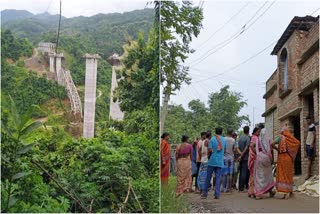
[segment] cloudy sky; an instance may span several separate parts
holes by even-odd
[[[120,12],[120,13],[137,9],[142,9],[146,6],[147,0],[62,0],[62,15],[66,17],[83,16],[91,16],[100,13],[109,13]],[[59,4],[60,0],[1,0],[0,4],[1,10],[6,9],[10,9],[27,10],[35,14],[47,12],[51,14],[59,14]]]
[[[265,101],[262,97],[265,92],[265,82],[276,69],[276,56],[270,55],[274,45],[269,45],[274,41],[278,40],[291,20],[295,16],[304,16],[309,15],[315,11],[314,16],[319,15],[319,10],[316,11],[320,6],[316,1],[291,2],[285,1],[271,1],[267,2],[259,1],[238,1],[234,2],[230,1],[225,2],[217,1],[205,1],[203,5],[204,20],[203,21],[203,28],[199,36],[193,40],[191,47],[197,51],[189,57],[185,64],[191,66],[190,72],[192,79],[192,84],[183,86],[180,92],[171,98],[170,104],[181,104],[187,108],[187,103],[193,99],[199,99],[207,104],[209,93],[219,90],[222,86],[229,85],[233,91],[241,92],[248,105],[241,112],[241,114],[249,115],[252,123],[253,119],[253,110],[254,112],[254,123],[264,122],[264,118],[260,116],[265,110]],[[266,50],[256,57],[235,69],[230,71],[230,69],[266,48]],[[234,39],[243,29],[247,29],[241,35]],[[194,5],[199,5],[199,2],[195,2]],[[237,14],[233,19],[230,18]],[[210,57],[207,53],[211,53]]]

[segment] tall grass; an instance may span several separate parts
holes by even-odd
[[[187,199],[186,195],[181,195],[183,196],[177,197],[175,196],[176,186],[176,177],[170,176],[168,185],[166,186],[162,186],[161,189],[161,212],[164,213],[187,213],[188,211],[188,206]]]

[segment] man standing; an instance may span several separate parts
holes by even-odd
[[[170,137],[169,133],[163,133],[163,135],[161,137],[161,148],[160,146],[161,166],[160,170],[161,178],[161,184],[163,185],[167,185],[170,173],[170,146],[168,142],[168,141]]]
[[[226,147],[226,151],[224,155],[224,168],[221,179],[222,179],[222,192],[232,192],[232,181],[234,162],[234,147],[235,141],[233,137],[232,139],[233,130],[232,128],[228,128],[227,131],[227,135],[225,138],[227,143]]]
[[[241,135],[238,141],[238,150],[240,154],[239,161],[240,161],[239,165],[240,169],[239,188],[239,191],[242,192],[248,189],[249,175],[248,164],[249,150],[250,142],[249,131],[250,131],[248,126],[245,126],[243,129],[244,133],[245,134]]]
[[[196,149],[197,148],[196,162],[197,168],[195,184],[196,189],[195,190],[198,194],[200,191],[199,192],[198,181],[198,176],[200,168],[201,162],[201,148],[204,144],[206,137],[206,132],[201,132],[201,138],[198,142],[197,145]]]
[[[224,167],[224,153],[226,149],[226,142],[225,138],[221,136],[222,134],[222,128],[218,127],[220,128],[216,128],[216,136],[212,137],[209,143],[208,148],[208,155],[209,159],[208,162],[207,177],[205,186],[205,190],[203,191],[202,198],[207,198],[208,190],[213,172],[215,173],[215,194],[214,192],[215,199],[219,199],[220,197],[220,181],[222,168]]]
[[[311,173],[312,163],[315,153],[316,131],[315,126],[311,119],[312,118],[308,116],[306,119],[308,125],[308,129],[306,141],[306,152],[308,160],[307,177],[304,179],[307,180],[312,176]]]

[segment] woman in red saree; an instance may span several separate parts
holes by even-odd
[[[249,153],[248,166],[250,174],[249,180],[249,184],[248,197],[255,197],[254,184],[254,176],[256,156],[256,151],[255,147],[259,140],[260,130],[262,129],[255,127],[257,128],[254,128],[251,139],[251,141],[249,149]]]
[[[288,199],[293,191],[293,177],[294,161],[299,149],[301,142],[298,140],[289,132],[287,126],[281,130],[281,136],[276,138],[275,142],[273,142],[272,147],[278,151],[277,172],[276,183],[276,187],[277,191],[284,194],[283,199]],[[274,144],[279,144],[278,149]]]
[[[177,145],[176,150],[177,170],[177,182],[176,195],[177,197],[181,195],[182,193],[187,192],[191,192],[192,190],[192,168],[191,170],[192,153],[193,149],[191,144],[188,143],[188,136],[183,135],[185,136],[182,136],[182,143]]]
[[[160,150],[161,162],[160,172],[161,176],[161,184],[163,185],[167,185],[170,173],[170,146],[168,143],[168,141],[170,137],[169,133],[164,133],[161,137],[161,146]]]

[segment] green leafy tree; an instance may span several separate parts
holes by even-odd
[[[169,106],[168,116],[165,124],[166,130],[170,133],[172,142],[176,143],[180,142],[181,135],[186,134],[194,138],[199,137],[201,132],[209,130],[213,130],[218,126],[222,127],[226,132],[227,128],[232,128],[237,131],[243,123],[249,121],[249,117],[244,115],[239,115],[241,110],[246,104],[242,97],[241,93],[230,91],[229,86],[222,87],[219,92],[214,92],[209,95],[208,107],[199,100],[193,100],[188,103],[189,110],[184,109],[181,105],[175,106]]]
[[[9,58],[16,62],[20,57],[24,56],[28,57],[32,55],[32,44],[26,39],[18,39],[13,36],[11,31],[9,30],[3,30],[5,31],[1,31],[1,55],[2,59],[4,59]]]
[[[160,23],[161,47],[160,51],[161,57],[160,80],[163,87],[163,95],[164,93],[160,122],[160,132],[162,132],[164,127],[165,117],[166,117],[168,104],[170,97],[175,91],[180,90],[182,84],[185,83],[189,84],[191,79],[188,75],[189,67],[181,65],[187,58],[189,54],[193,52],[189,45],[192,40],[193,36],[197,37],[199,35],[202,25],[201,23],[203,18],[202,9],[198,7],[194,7],[190,1],[183,1],[180,3],[172,1],[160,1],[160,17],[161,25]]]

